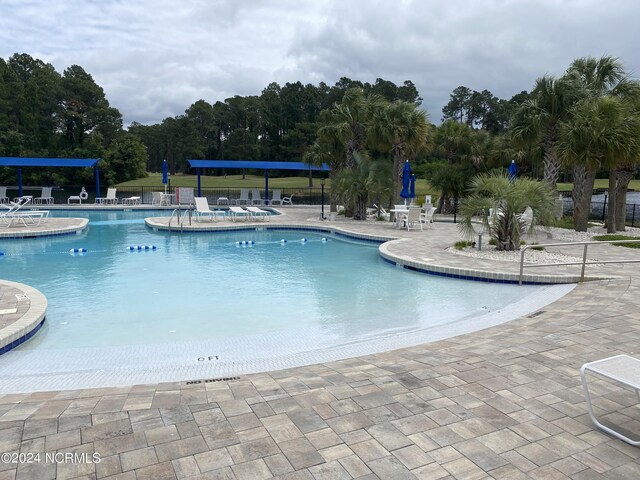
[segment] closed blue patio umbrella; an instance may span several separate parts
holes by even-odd
[[[166,191],[168,182],[168,165],[166,159],[165,159],[162,164],[162,182],[164,185],[165,191],[166,195]]]
[[[516,164],[515,165],[515,160],[512,160],[512,161],[508,168],[508,176],[510,180],[515,180],[516,176],[518,172],[518,168]]]
[[[411,198],[410,187],[412,172],[408,159],[407,161],[406,159],[402,174],[402,189],[400,193],[400,196],[405,199],[405,206],[406,204],[406,199]],[[414,195],[415,197],[415,192]]]

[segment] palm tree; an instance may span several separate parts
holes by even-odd
[[[571,119],[561,125],[557,147],[558,156],[574,167],[574,188],[572,193],[574,204],[574,226],[577,231],[586,231],[590,206],[590,201],[596,174],[599,168],[607,168],[615,173],[614,166],[637,157],[639,149],[640,119],[637,115],[630,114],[628,106],[620,97],[604,96],[596,99],[588,98],[578,103],[573,110]],[[610,201],[608,230],[615,231],[615,178],[610,178],[610,188],[613,182],[613,196]]]
[[[527,229],[533,229],[536,223],[548,224],[553,214],[554,195],[546,183],[522,177],[511,181],[506,174],[481,174],[473,178],[468,192],[468,196],[462,201],[461,210],[462,221],[459,225],[460,232],[468,238],[475,238],[473,219],[479,214],[486,231],[495,239],[498,250],[518,250],[520,246],[520,239]],[[528,206],[533,210],[533,220],[529,222],[525,221],[522,216]],[[493,219],[489,218],[490,208],[494,213]]]
[[[350,88],[345,94],[341,102],[335,105],[332,109],[323,111],[321,115],[321,126],[318,133],[320,137],[331,139],[331,143],[338,143],[343,146],[345,158],[344,166],[352,166],[355,162],[353,158],[354,152],[361,152],[365,150],[368,125],[371,119],[370,111],[373,105],[380,101],[379,97],[373,96],[365,97],[363,90],[359,88]]]
[[[451,198],[453,206],[454,224],[457,220],[457,208],[459,200],[463,195],[475,173],[472,167],[469,163],[459,163],[450,164],[443,162],[429,164],[427,168],[429,183],[432,187],[440,191],[440,197],[438,205],[438,211],[443,213],[447,211],[445,206]]]
[[[556,193],[560,164],[554,152],[554,146],[557,140],[558,130],[560,122],[567,117],[571,106],[579,98],[580,90],[579,84],[573,76],[565,76],[557,79],[552,76],[546,75],[537,79],[532,94],[532,98],[523,102],[512,118],[511,131],[512,137],[517,146],[530,148],[536,146],[541,146],[543,153],[544,179],[552,191]]]
[[[391,188],[391,179],[389,163],[383,160],[371,160],[366,153],[357,152],[353,152],[354,167],[342,170],[337,174],[335,182],[336,191],[345,205],[353,204],[353,219],[358,220],[366,220],[366,212],[371,198],[379,198],[389,195]]]
[[[639,83],[630,79],[622,64],[618,59],[608,56],[604,56],[599,59],[592,57],[585,57],[574,60],[568,70],[566,75],[578,79],[583,87],[586,100],[597,102],[603,97],[615,97],[626,103],[630,102],[635,103],[640,93]],[[617,220],[617,213],[623,213],[626,206],[618,204],[626,199],[626,186],[623,194],[618,199],[618,180],[620,167],[626,167],[636,159],[635,154],[626,149],[632,149],[638,138],[633,137],[627,138],[627,146],[620,144],[607,147],[610,153],[603,155],[604,165],[609,171],[609,207],[607,211],[607,227],[608,233],[614,233],[620,225],[624,231],[624,219]],[[590,112],[595,115],[597,110],[601,115],[608,116],[615,124],[601,125],[610,130],[606,133],[598,130],[601,140],[609,136],[616,136],[615,130],[619,128],[621,133],[625,131],[633,135],[634,114],[625,119],[626,114],[620,105],[612,103],[601,103]],[[576,164],[578,181],[583,177],[583,167]],[[618,137],[619,140],[624,142],[624,138]],[[612,154],[616,149],[618,154]],[[583,113],[589,109],[585,107]],[[583,213],[586,208],[582,207]],[[574,189],[576,183],[574,178]],[[583,202],[588,201],[583,198]]]
[[[322,111],[320,117],[321,125],[318,131],[319,149],[330,154],[332,161],[330,165],[331,171],[330,178],[335,179],[342,169],[355,167],[356,163],[354,156],[357,152],[364,152],[366,148],[367,134],[372,117],[371,113],[372,109],[378,109],[381,101],[380,97],[374,96],[365,97],[363,90],[359,88],[350,88],[344,95],[342,101],[329,110]],[[337,193],[332,181],[331,200],[331,213],[337,210],[336,198]],[[309,153],[310,157],[318,159],[319,151]],[[348,213],[352,213],[353,205],[347,204],[345,206]]]
[[[413,103],[402,101],[396,101],[385,106],[378,104],[371,110],[372,116],[372,122],[369,134],[369,143],[383,151],[391,151],[393,160],[392,176],[393,180],[393,200],[397,203],[401,202],[400,194],[402,183],[402,171],[405,159],[409,156],[414,156],[417,151],[425,144],[429,130],[429,124],[426,112],[420,109]]]

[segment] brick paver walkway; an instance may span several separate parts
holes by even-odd
[[[93,478],[128,479],[388,479],[592,479],[640,479],[640,450],[596,430],[589,422],[578,373],[582,363],[620,353],[640,354],[640,276],[635,265],[603,269],[619,278],[581,284],[567,296],[530,316],[479,332],[421,346],[336,362],[245,376],[234,380],[187,382],[104,389],[0,395],[0,453],[10,453],[0,461],[0,479]],[[634,405],[636,395],[603,382],[593,383],[598,412],[613,412],[604,418],[640,434],[640,409]],[[455,257],[441,252],[438,231],[450,227],[438,224],[433,231],[407,233],[425,249],[432,240],[429,259],[437,249],[438,259]],[[616,256],[634,254],[618,247],[604,247],[597,255]],[[374,224],[358,226],[364,230],[388,227]],[[475,260],[456,258],[471,268]],[[497,268],[494,261],[485,268]]]

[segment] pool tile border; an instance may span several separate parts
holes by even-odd
[[[48,218],[39,226],[35,228],[15,229],[17,228],[4,228],[0,230],[0,239],[10,239],[33,238],[48,237],[65,235],[78,234],[88,227],[89,220],[85,218],[57,218]],[[62,223],[61,227],[47,228],[47,224],[52,222],[57,223]],[[70,221],[75,221],[73,225],[69,225]]]
[[[24,284],[5,280],[1,280],[0,286],[7,288],[12,288],[24,293],[29,302],[27,310],[19,319],[0,330],[0,355],[16,347],[30,338],[41,328],[45,321],[47,305],[47,299],[42,293],[34,288]]]
[[[380,244],[379,251],[381,258],[389,263],[422,273],[451,278],[495,283],[514,284],[519,283],[519,274],[504,272],[494,272],[440,265],[426,262],[419,262],[394,254],[389,251],[388,245],[395,241],[404,241],[408,239],[391,236],[374,235],[356,232],[342,227],[321,225],[313,226],[290,223],[273,225],[268,225],[263,222],[256,222],[242,226],[232,225],[210,225],[169,226],[157,220],[167,218],[165,217],[145,218],[145,222],[149,227],[159,231],[174,231],[187,233],[198,232],[217,232],[271,230],[291,230],[321,232],[348,238]],[[532,285],[559,284],[576,283],[580,282],[580,276],[572,274],[542,275],[528,273],[523,276],[523,284]],[[612,278],[611,276],[585,275],[585,281],[607,280]]]

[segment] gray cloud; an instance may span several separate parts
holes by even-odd
[[[0,0],[0,56],[6,59],[15,53],[26,53],[51,63],[61,72],[72,64],[82,65],[104,89],[110,104],[122,111],[125,122],[155,123],[179,114],[200,98],[213,102],[235,95],[257,95],[269,82],[333,83],[343,76],[371,82],[380,77],[399,83],[411,79],[417,86],[432,120],[437,122],[452,90],[461,84],[477,90],[487,89],[502,99],[531,88],[536,78],[546,73],[561,74],[575,57],[609,54],[620,57],[629,71],[640,72],[636,19],[640,17],[640,4],[631,0],[485,0],[417,1],[373,0],[263,0],[240,1],[228,0],[186,0],[180,3],[167,0],[115,0],[95,2],[84,1]]]

